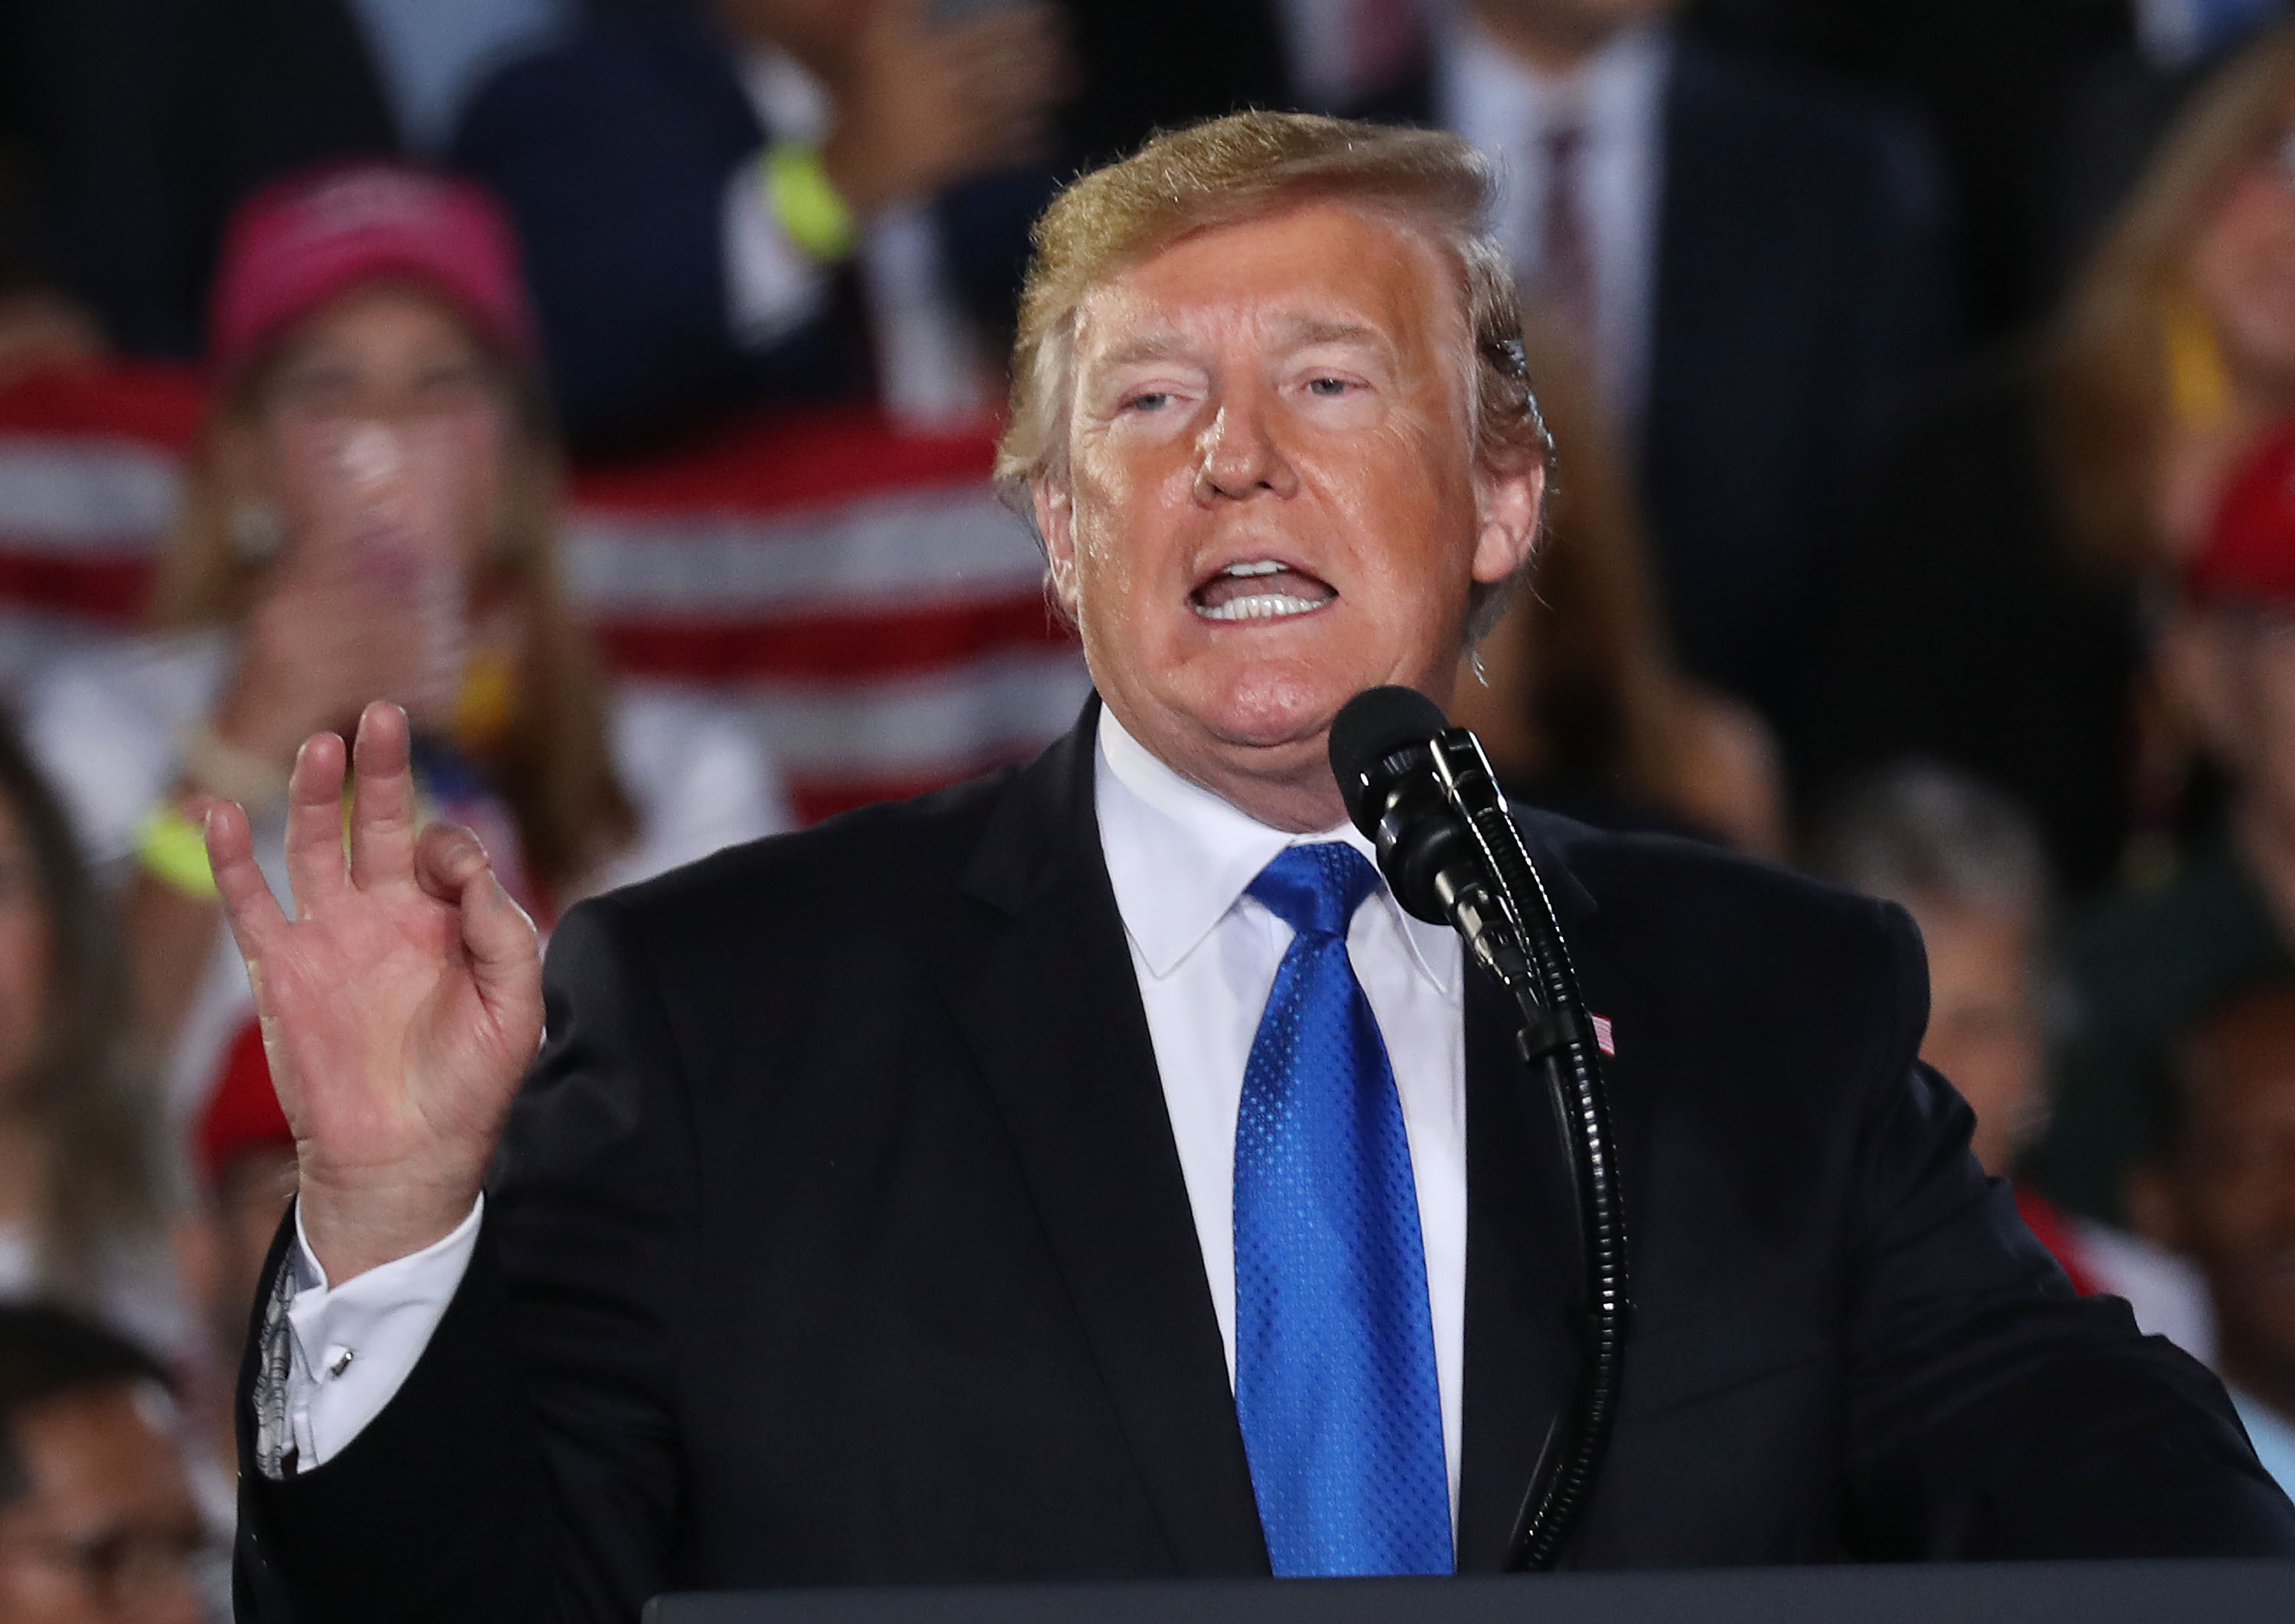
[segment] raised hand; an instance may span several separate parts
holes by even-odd
[[[240,643],[238,661],[210,722],[219,739],[247,754],[283,769],[314,730],[340,725],[369,697],[383,693],[422,711],[443,712],[453,690],[414,603],[401,595],[381,592],[338,571],[308,571],[273,583],[251,607]]]
[[[449,1234],[470,1212],[520,1079],[537,1049],[543,1023],[538,948],[533,926],[500,884],[475,836],[455,825],[436,824],[418,834],[406,716],[395,705],[370,704],[358,722],[348,861],[343,842],[344,744],[335,734],[317,733],[301,746],[290,783],[286,858],[298,917],[289,921],[255,862],[245,812],[226,802],[208,815],[207,848],[236,942],[249,967],[272,1075],[298,1146],[304,1231],[331,1284],[415,1251]]]
[[[878,0],[864,26],[850,69],[831,87],[834,113],[821,162],[849,206],[864,217],[890,202],[927,197],[957,181],[1032,157],[1046,146],[1057,107],[1074,92],[1076,76],[1058,13],[1041,2],[993,7],[966,21],[939,25],[927,15],[927,0]]]

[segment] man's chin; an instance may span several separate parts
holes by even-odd
[[[1232,748],[1275,753],[1295,750],[1322,750],[1335,714],[1363,685],[1311,671],[1260,669],[1247,673],[1213,697],[1199,714],[1207,731]]]

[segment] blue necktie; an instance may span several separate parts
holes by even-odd
[[[1278,1576],[1450,1573],[1453,1565],[1444,1445],[1417,1196],[1397,1089],[1377,1024],[1348,959],[1345,937],[1352,914],[1377,882],[1369,862],[1350,845],[1333,843],[1289,847],[1262,870],[1248,890],[1296,933],[1279,967],[1247,1061],[1236,1138],[1237,1407],[1273,1571]]]

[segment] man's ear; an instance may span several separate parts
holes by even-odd
[[[1066,483],[1048,474],[1039,474],[1031,482],[1031,495],[1037,530],[1046,551],[1049,583],[1058,605],[1071,621],[1077,616],[1076,563],[1073,495]]]
[[[1480,469],[1475,476],[1478,532],[1473,566],[1474,579],[1487,585],[1506,580],[1527,562],[1536,544],[1544,497],[1546,477],[1543,464],[1534,461],[1517,472]]]

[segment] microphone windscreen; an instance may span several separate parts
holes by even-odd
[[[1366,690],[1346,703],[1330,729],[1328,746],[1331,765],[1351,819],[1361,828],[1368,812],[1366,775],[1383,758],[1402,749],[1426,743],[1449,725],[1441,708],[1421,693],[1405,687],[1389,686]]]

